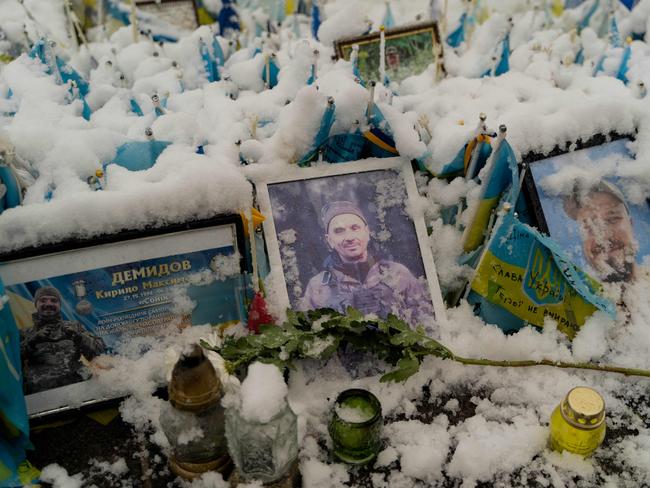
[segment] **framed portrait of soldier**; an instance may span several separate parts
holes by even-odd
[[[650,262],[650,207],[647,194],[634,177],[637,162],[631,149],[632,141],[628,137],[611,140],[598,136],[584,144],[571,144],[578,149],[570,151],[557,151],[549,156],[538,155],[525,158],[529,168],[524,183],[534,222],[540,230],[554,239],[573,261],[594,278],[607,283],[630,283],[644,276],[648,279]]]
[[[92,377],[93,363],[104,355],[118,355],[134,338],[142,336],[162,336],[195,325],[226,325],[245,321],[248,284],[241,217],[227,216],[165,227],[129,232],[82,241],[67,241],[60,244],[20,250],[0,256],[0,275],[9,299],[9,307],[20,333],[23,387],[30,416],[35,417],[107,399],[100,386]]]
[[[399,83],[408,77],[421,74],[433,63],[437,63],[437,68],[436,80],[444,70],[442,62],[443,54],[437,22],[429,22],[409,25],[385,30],[385,71],[388,81]],[[380,32],[376,32],[364,35],[340,39],[335,42],[336,55],[340,59],[350,60],[354,52],[358,47],[357,58],[359,76],[365,81],[385,81],[380,79]]]
[[[389,314],[394,314],[414,327],[421,325],[429,332],[433,332],[436,323],[444,322],[444,308],[423,217],[411,203],[419,197],[410,163],[400,158],[389,158],[297,169],[280,179],[255,183],[261,212],[267,217],[264,228],[272,275],[280,278],[273,282],[277,294],[287,307],[303,311],[328,307],[344,313],[349,307],[384,318]]]
[[[141,12],[156,18],[156,20],[178,29],[189,31],[193,31],[199,27],[199,20],[198,11],[194,0],[135,0],[136,6]]]

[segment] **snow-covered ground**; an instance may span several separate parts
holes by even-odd
[[[254,195],[250,179],[278,177],[309,150],[330,96],[338,107],[332,133],[345,132],[364,117],[369,93],[355,81],[349,61],[332,61],[334,38],[363,33],[369,19],[377,26],[385,15],[385,2],[369,0],[324,2],[320,41],[312,40],[307,22],[300,25],[302,39],[297,39],[291,18],[262,44],[258,38],[234,54],[224,38],[220,44],[228,57],[223,74],[230,79],[208,84],[199,53],[199,37],[211,43],[211,28],[204,26],[174,44],[134,43],[128,26],[77,51],[61,49],[72,66],[89,79],[90,121],[81,117],[82,105],[36,61],[24,55],[0,70],[0,141],[12,144],[35,178],[22,205],[0,214],[0,252],[153,225],[167,224],[250,208]],[[471,487],[483,481],[498,486],[592,486],[627,487],[650,486],[650,383],[648,379],[541,367],[504,369],[462,365],[431,358],[404,384],[379,384],[379,376],[352,380],[336,361],[320,369],[316,379],[313,365],[302,365],[290,375],[288,399],[299,418],[301,472],[306,488],[333,487],[355,482],[344,465],[333,462],[328,453],[327,420],[337,392],[356,385],[372,390],[381,401],[387,423],[384,430],[385,449],[380,453],[372,480],[374,487],[451,486]],[[403,158],[421,158],[429,151],[428,166],[435,171],[450,161],[471,135],[480,112],[487,114],[489,127],[507,124],[508,140],[517,154],[551,151],[556,145],[601,133],[637,134],[632,146],[637,159],[627,167],[626,197],[637,202],[650,195],[650,98],[643,98],[640,83],[650,84],[650,46],[633,40],[627,86],[613,76],[623,49],[608,49],[603,72],[594,78],[591,72],[607,45],[588,27],[578,36],[570,30],[584,12],[584,6],[549,20],[537,1],[493,0],[481,2],[493,14],[473,32],[471,46],[445,50],[446,78],[436,83],[434,66],[394,87],[396,94],[378,86],[376,100],[394,130],[397,148]],[[450,311],[437,339],[461,356],[497,359],[542,359],[597,362],[650,370],[650,282],[640,280],[620,291],[631,315],[612,319],[596,313],[570,343],[550,319],[541,333],[529,327],[509,336],[474,316],[466,302]],[[210,331],[197,327],[158,342],[141,358],[139,343],[99,379],[108,389],[133,393],[121,406],[122,417],[167,450],[158,417],[162,401],[152,396],[170,362],[169,349],[178,350]],[[609,435],[607,443],[588,459],[552,452],[547,446],[550,413],[569,390],[578,385],[592,386],[605,397]],[[442,223],[439,209],[465,196],[476,199],[476,185],[433,181],[421,187],[427,203],[422,212],[434,233],[430,241],[442,286],[452,285],[466,270],[455,263],[462,246],[460,230]],[[27,18],[17,0],[0,0],[0,26],[11,40],[20,37],[25,22],[32,38],[45,34],[62,46],[69,44],[60,0],[24,0],[37,22]],[[115,156],[118,147],[128,140],[145,140],[148,126],[156,139],[171,142],[151,169],[135,173],[111,164],[102,191],[93,191],[85,180]],[[510,72],[498,77],[479,77],[490,65],[510,16],[512,20]],[[622,6],[615,9],[622,38],[650,22],[650,0],[642,0],[631,16]],[[397,24],[429,17],[427,0],[391,0]],[[281,70],[276,88],[263,90],[264,52],[275,51]],[[52,465],[42,473],[57,486],[83,486],[83,472],[71,477]],[[449,0],[448,31],[455,27],[465,2]],[[425,145],[413,125],[426,119],[432,139]],[[192,486],[227,486],[218,475],[209,475]],[[319,50],[317,82],[307,87],[315,49]],[[150,98],[155,93],[166,101],[166,113],[157,116]],[[585,64],[572,63],[583,41]],[[104,469],[129,477],[121,463]],[[130,110],[132,97],[142,107],[142,117]],[[243,8],[242,19],[251,21],[253,13]],[[240,166],[240,153],[254,163]],[[203,145],[205,154],[196,154],[197,145]],[[92,69],[91,55],[99,64]]]

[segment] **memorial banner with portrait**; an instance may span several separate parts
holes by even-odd
[[[650,274],[650,207],[647,194],[638,182],[627,176],[639,162],[635,160],[629,148],[631,143],[630,139],[619,139],[605,144],[589,145],[581,149],[530,162],[530,171],[525,183],[537,227],[554,239],[571,260],[600,281],[625,283]]]
[[[284,282],[274,291],[283,297],[286,306],[298,310],[330,308],[343,312],[352,307],[364,313],[385,317],[391,312],[414,326],[421,324],[430,329],[435,321],[444,320],[444,309],[430,249],[426,244],[427,235],[422,216],[414,214],[410,202],[418,196],[410,163],[402,159],[392,158],[300,169],[279,181],[269,181],[258,184],[258,197],[262,212],[266,215],[265,232],[272,271],[281,269]]]
[[[0,265],[0,276],[6,285],[9,307],[20,331],[23,386],[31,415],[63,406],[66,389],[91,378],[87,363],[104,354],[119,354],[122,347],[135,337],[160,335],[194,325],[210,324],[215,325],[245,321],[246,313],[245,299],[248,287],[240,253],[243,249],[239,217],[225,218],[158,230],[152,235],[107,242],[71,249],[4,260]],[[75,388],[82,398],[84,389]]]

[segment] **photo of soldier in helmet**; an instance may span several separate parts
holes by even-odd
[[[21,330],[21,353],[25,394],[31,394],[86,380],[89,375],[82,362],[82,357],[89,361],[106,352],[106,347],[102,339],[92,334],[76,321],[64,320],[61,314],[61,295],[55,287],[43,286],[36,291],[34,298],[36,311],[33,315],[33,324],[31,328]]]
[[[433,314],[426,287],[402,264],[373,255],[369,251],[371,235],[367,220],[360,208],[350,201],[334,201],[323,206],[321,212],[321,220],[324,232],[324,238],[330,251],[323,263],[323,270],[310,279],[299,308],[305,310],[320,308],[331,308],[343,312],[350,306],[367,314],[374,314],[385,318],[390,312],[402,317],[412,316],[415,320]]]

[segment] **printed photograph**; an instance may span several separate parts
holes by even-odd
[[[650,206],[643,192],[634,181],[625,178],[625,167],[635,162],[627,148],[629,141],[621,139],[613,142],[553,157],[531,164],[530,170],[536,185],[541,205],[550,236],[559,243],[573,261],[594,277],[604,282],[631,282],[642,276],[648,276],[650,263]]]
[[[350,306],[365,313],[385,317],[391,312],[414,326],[435,317],[414,223],[406,208],[408,198],[404,180],[398,170],[389,169],[269,184],[268,191],[291,307],[300,310],[331,308],[343,313]]]
[[[408,77],[420,74],[426,70],[430,64],[435,63],[434,50],[436,38],[433,26],[425,28],[420,27],[402,30],[393,33],[386,31],[385,65],[386,74],[391,82],[400,82]],[[379,34],[375,33],[367,36],[354,39],[340,41],[337,47],[337,51],[341,57],[349,61],[354,44],[359,45],[359,73],[364,81],[381,81],[379,73],[380,63],[380,41]]]
[[[235,228],[229,225],[158,236],[150,239],[126,241],[78,250],[68,253],[39,256],[22,261],[3,263],[1,277],[6,283],[10,309],[20,332],[24,392],[28,395],[84,381],[90,378],[91,372],[87,365],[102,354],[119,354],[123,345],[140,336],[157,336],[194,325],[235,323],[244,320],[247,285],[240,268],[240,258],[235,240]],[[183,248],[189,252],[167,255],[168,251]],[[146,255],[159,257],[144,259]]]

